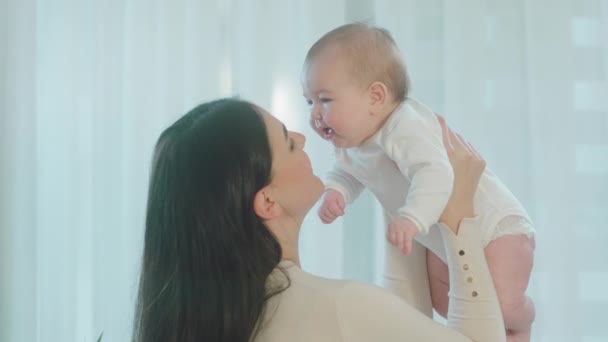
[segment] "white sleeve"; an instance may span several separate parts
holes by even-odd
[[[339,164],[335,163],[333,169],[328,173],[327,180],[325,185],[326,189],[333,189],[339,191],[344,197],[346,204],[352,203],[360,194],[364,188],[364,185],[360,182],[352,175],[339,166]]]
[[[396,341],[458,341],[499,342],[507,340],[500,308],[491,277],[486,263],[480,238],[476,220],[463,221],[458,237],[445,227],[440,228],[447,239],[448,257],[451,286],[447,327],[429,318],[397,297],[377,287],[353,282],[344,288],[336,304],[343,341]]]
[[[409,218],[417,224],[421,233],[426,234],[431,226],[437,222],[451,194],[454,174],[442,141],[442,137],[439,124],[421,116],[414,115],[406,120],[401,120],[389,133],[383,145],[387,156],[395,162],[403,176],[410,180],[410,188],[408,192],[405,205],[397,211],[400,216]]]
[[[385,252],[383,281],[382,286],[408,303],[428,317],[432,317],[433,313],[426,259],[427,249],[414,238],[412,245],[412,250],[408,256],[404,256],[400,249],[385,241]]]
[[[481,341],[501,341],[506,340],[505,328],[500,306],[494,285],[485,257],[483,248],[481,228],[482,218],[464,218],[460,224],[457,236],[450,229],[443,224],[439,224],[446,252],[449,271],[450,289],[449,294],[448,325],[471,337],[475,336],[474,340]],[[497,331],[502,333],[497,336]]]

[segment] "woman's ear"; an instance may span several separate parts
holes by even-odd
[[[388,90],[384,83],[377,81],[371,84],[368,89],[369,91],[371,103],[373,106],[384,105],[388,97]]]
[[[257,216],[264,220],[269,220],[279,216],[281,212],[281,208],[278,202],[275,200],[270,186],[266,186],[257,192],[254,198],[253,207],[255,212]]]

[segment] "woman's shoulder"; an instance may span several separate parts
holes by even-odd
[[[334,279],[313,274],[309,272],[305,271],[291,263],[282,262],[272,276],[276,279],[283,279],[282,284],[288,284],[285,291],[281,296],[285,297],[306,298],[307,301],[312,302],[320,300],[332,302],[332,305],[341,305],[355,299],[362,297],[382,297],[386,296],[398,298],[380,287],[374,285],[352,280]]]
[[[295,296],[300,296],[305,292],[317,295],[332,302],[339,314],[345,313],[351,310],[364,311],[361,309],[381,308],[385,308],[389,309],[395,305],[401,309],[404,304],[402,299],[386,290],[376,285],[353,280],[347,280],[333,279],[315,275],[297,268],[287,268],[291,284],[290,286]]]
[[[271,284],[285,288],[282,292],[270,298],[265,313],[265,317],[260,332],[259,341],[337,341],[342,340],[341,318],[339,316],[341,298],[347,293],[354,282],[346,280],[333,279],[319,276],[307,272],[292,264],[281,263],[271,276]]]
[[[289,278],[290,286],[283,292],[272,298],[262,340],[271,341],[287,340],[308,341],[334,341],[338,340],[353,341],[368,341],[372,340],[399,341],[409,331],[424,328],[430,320],[407,304],[400,298],[375,285],[349,280],[340,280],[318,276],[302,270],[293,265],[285,267],[281,265],[282,269]]]
[[[336,297],[343,289],[349,285],[353,281],[339,279],[335,279],[319,276],[305,271],[291,263],[282,262],[279,266],[279,270],[284,271],[289,279],[289,287],[287,292],[294,291],[300,292],[303,291],[313,293],[321,296]]]

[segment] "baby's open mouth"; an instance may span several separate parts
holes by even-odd
[[[334,130],[330,127],[322,125],[324,124],[319,120],[315,120],[315,125],[318,130],[322,133],[323,138],[327,139],[327,140],[331,139],[334,135]]]

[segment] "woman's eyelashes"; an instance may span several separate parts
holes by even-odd
[[[295,143],[293,139],[291,137],[289,140],[290,147],[290,151],[294,151],[295,147]]]

